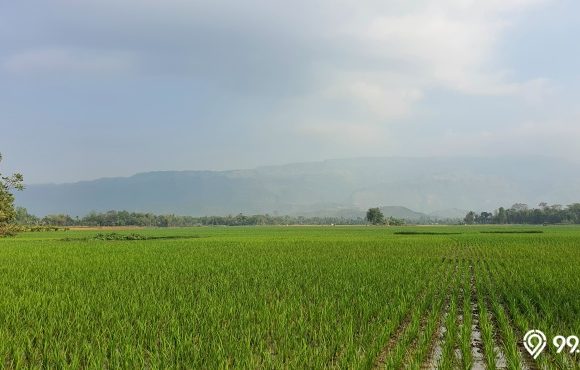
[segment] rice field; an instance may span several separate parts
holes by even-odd
[[[580,228],[567,227],[269,227],[150,229],[114,232],[141,236],[120,241],[95,236],[103,231],[79,231],[28,233],[9,239],[0,239],[0,363],[5,369],[34,368],[241,368],[480,369],[580,369],[580,356],[567,350],[557,353],[552,337],[580,335]],[[541,330],[548,337],[546,349],[535,359],[528,353],[521,339],[531,329]]]

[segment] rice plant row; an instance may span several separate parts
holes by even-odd
[[[543,354],[534,359],[524,349],[522,337],[530,329],[542,330],[547,336],[580,334],[580,301],[576,292],[580,282],[580,229],[563,227],[546,229],[539,233],[519,233],[515,232],[483,233],[484,227],[439,227],[436,233],[411,228],[357,227],[259,227],[253,228],[198,228],[163,230],[139,230],[140,238],[95,238],[96,232],[80,231],[23,234],[14,239],[0,239],[0,363],[3,368],[409,368],[469,369],[474,367],[499,368],[579,368],[578,354],[558,353],[549,342]]]

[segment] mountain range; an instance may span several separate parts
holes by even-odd
[[[103,178],[90,181],[59,184],[31,184],[22,192],[16,193],[16,204],[39,216],[60,213],[82,216],[91,211],[124,210],[163,214],[170,213],[195,216],[237,214],[280,214],[315,216],[338,216],[351,217],[362,216],[367,208],[377,206],[399,206],[397,212],[391,207],[392,216],[416,220],[424,215],[434,218],[455,218],[465,214],[466,210],[491,210],[518,202],[536,205],[540,202],[567,204],[580,201],[580,164],[572,161],[540,157],[532,158],[458,158],[369,158],[341,159],[263,167],[253,169],[222,171],[164,171],[141,173],[128,177]]]

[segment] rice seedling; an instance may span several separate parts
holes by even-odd
[[[119,231],[113,236],[93,231],[62,231],[25,233],[11,239],[0,239],[0,362],[4,368],[348,368],[470,368],[476,364],[474,330],[480,331],[485,366],[496,369],[502,352],[510,369],[528,366],[571,368],[578,367],[578,355],[556,352],[551,343],[535,361],[527,355],[521,341],[527,329],[543,330],[547,336],[580,334],[580,302],[576,297],[580,279],[580,229],[563,227],[546,229],[541,233],[482,233],[486,228],[440,227],[432,232],[421,228],[309,227],[140,229],[138,235]],[[408,235],[394,234],[406,230]]]

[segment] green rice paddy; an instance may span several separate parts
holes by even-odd
[[[557,335],[580,335],[580,228],[570,227],[438,227],[233,227],[129,230],[115,232],[133,237],[106,237],[106,231],[78,231],[27,233],[10,239],[0,239],[0,364],[5,368],[232,368],[465,368],[579,368],[580,357],[567,351],[558,354],[550,339]],[[548,338],[546,350],[534,360],[523,347],[522,337],[530,329],[542,330]]]

